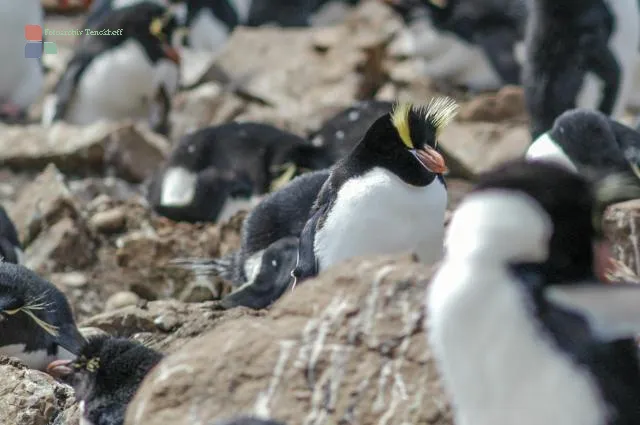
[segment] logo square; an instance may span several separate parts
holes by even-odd
[[[57,46],[55,42],[44,42],[43,44],[43,48],[44,54],[57,54]]]
[[[26,40],[31,41],[42,41],[42,27],[39,25],[25,25],[25,36]]]
[[[27,42],[25,46],[24,52],[25,58],[37,59],[42,57],[43,45],[43,43],[37,42]]]

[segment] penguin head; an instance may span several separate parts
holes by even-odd
[[[47,370],[51,375],[73,387],[76,394],[76,398],[83,401],[87,401],[99,397],[112,398],[123,397],[128,400],[135,392],[146,375],[162,358],[161,354],[135,341],[103,335],[88,338],[75,360],[57,360],[49,364]]]
[[[609,258],[594,258],[594,247],[606,239],[602,226],[604,211],[608,205],[640,196],[640,186],[636,180],[617,174],[611,175],[596,183],[592,183],[582,176],[554,163],[517,160],[498,167],[482,176],[468,198],[481,206],[474,211],[470,208],[456,220],[460,223],[463,215],[467,217],[468,225],[484,229],[501,229],[501,237],[487,233],[484,237],[502,241],[507,249],[503,253],[505,261],[543,263],[548,278],[557,281],[586,278],[596,272]],[[451,236],[453,244],[464,244],[464,233],[456,231]],[[508,205],[519,205],[518,214],[510,213]],[[500,255],[494,249],[491,255]],[[460,230],[466,225],[458,224]]]
[[[458,106],[453,100],[444,97],[433,99],[426,107],[420,107],[407,103],[396,105],[392,112],[381,117],[374,122],[354,151],[360,153],[373,165],[385,167],[403,179],[407,183],[417,185],[425,185],[431,183],[436,176],[448,172],[443,156],[437,151],[437,143],[441,130],[453,119],[457,112]]]

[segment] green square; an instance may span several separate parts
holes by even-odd
[[[53,42],[44,42],[44,50],[43,48],[44,54],[57,54],[58,50],[57,49],[57,45]]]

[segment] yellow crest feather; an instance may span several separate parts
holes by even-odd
[[[396,129],[403,143],[410,149],[415,147],[411,137],[409,122],[409,115],[412,109],[413,109],[431,125],[435,128],[436,136],[452,121],[458,112],[459,106],[454,100],[448,97],[438,97],[432,99],[427,106],[415,108],[411,103],[395,104],[391,117],[392,123]]]

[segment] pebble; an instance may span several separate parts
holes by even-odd
[[[165,332],[169,332],[175,328],[178,323],[177,318],[172,314],[164,314],[159,316],[154,320],[154,324],[156,325],[158,329]]]
[[[80,288],[86,286],[88,282],[88,278],[82,273],[78,272],[69,272],[65,273],[57,273],[51,275],[51,281],[60,285],[71,288]]]
[[[106,302],[105,307],[105,311],[111,311],[119,309],[124,307],[137,305],[140,299],[138,295],[132,292],[126,291],[122,291],[110,296]]]
[[[96,231],[103,233],[115,233],[124,229],[126,223],[126,219],[124,211],[122,208],[115,208],[94,214],[89,221],[90,227]]]

